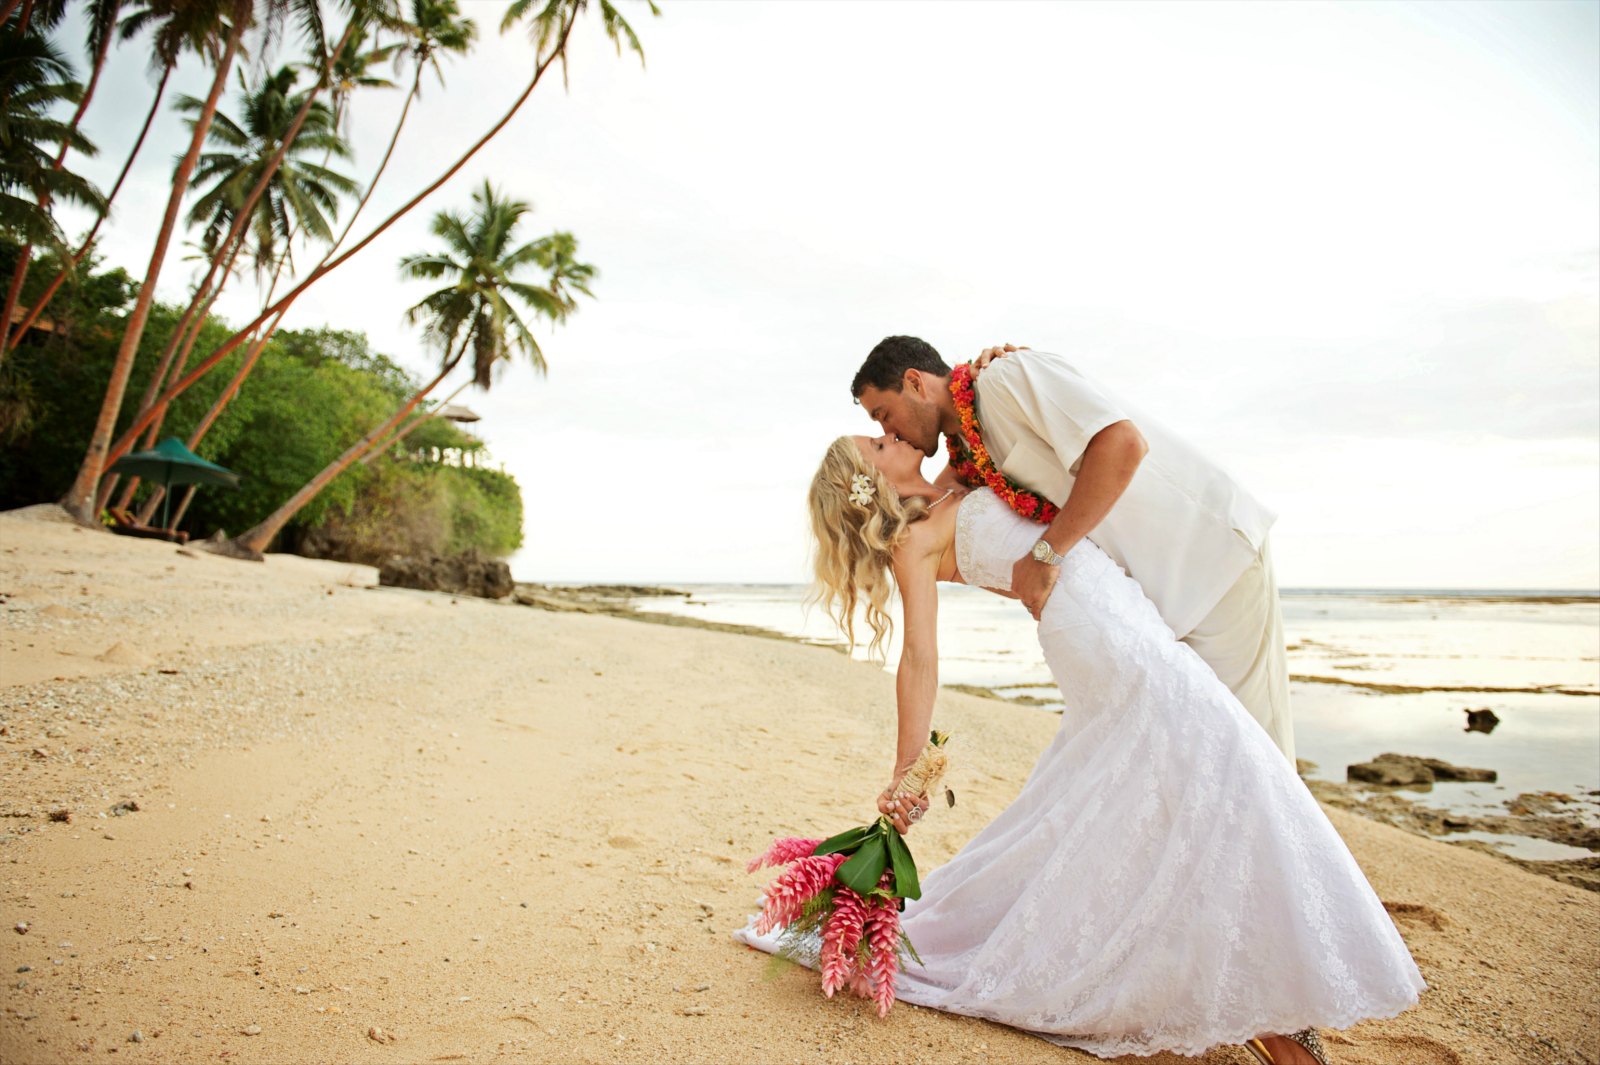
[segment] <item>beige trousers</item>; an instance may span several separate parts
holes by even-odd
[[[1256,560],[1193,631],[1183,638],[1217,673],[1292,764],[1296,764],[1284,635],[1279,600],[1268,547],[1265,542]]]

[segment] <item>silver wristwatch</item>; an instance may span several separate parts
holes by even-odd
[[[1066,556],[1055,553],[1050,544],[1045,540],[1041,538],[1033,546],[1031,554],[1034,559],[1049,565],[1058,566],[1063,562]]]

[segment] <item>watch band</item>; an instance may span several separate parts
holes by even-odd
[[[1041,538],[1034,544],[1033,557],[1037,560],[1052,565],[1059,566],[1064,560],[1066,556],[1055,552],[1048,542]],[[1042,545],[1043,553],[1039,550]]]

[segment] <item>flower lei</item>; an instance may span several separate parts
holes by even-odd
[[[946,437],[947,451],[951,467],[967,486],[987,486],[1014,511],[1025,518],[1044,524],[1051,522],[1059,511],[1059,507],[1010,479],[995,465],[984,444],[975,411],[974,375],[970,363],[957,365],[952,371],[949,386],[960,422],[960,444],[954,435]]]

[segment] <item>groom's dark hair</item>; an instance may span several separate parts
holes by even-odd
[[[866,387],[870,386],[880,391],[902,391],[905,370],[914,369],[940,377],[949,376],[952,371],[932,346],[919,338],[908,336],[891,336],[882,340],[873,348],[853,379],[851,387],[853,398],[858,400]]]

